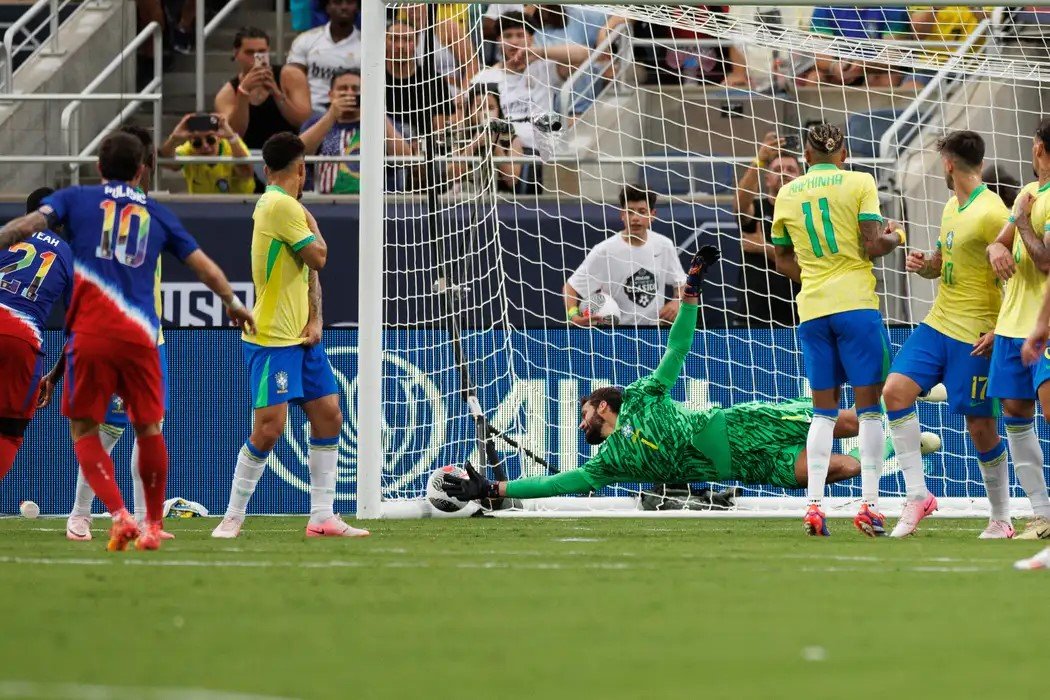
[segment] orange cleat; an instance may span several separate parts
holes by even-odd
[[[135,540],[139,537],[139,529],[137,524],[133,517],[124,509],[113,518],[113,523],[110,530],[110,538],[107,544],[107,551],[122,551],[126,550],[129,543]]]

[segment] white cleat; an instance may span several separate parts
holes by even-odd
[[[355,528],[344,522],[339,515],[335,515],[318,524],[308,524],[305,531],[305,537],[366,537],[370,535],[370,531],[362,529]]]
[[[1017,561],[1013,565],[1016,570],[1040,570],[1050,568],[1050,547],[1047,547],[1039,553],[1030,558]]]
[[[942,446],[942,440],[938,434],[931,432],[922,432],[920,436],[920,451],[923,456],[939,451]]]
[[[211,533],[211,538],[226,539],[235,539],[239,534],[244,521],[244,517],[230,516],[229,515],[224,517],[220,524]]]
[[[945,385],[941,384],[937,384],[931,388],[928,392],[919,396],[918,400],[923,402],[934,403],[943,402],[947,401],[947,393]]]
[[[71,515],[67,518],[66,538],[71,541],[92,541],[92,536],[90,528],[92,520],[90,515],[85,516]]]
[[[991,520],[983,532],[979,535],[979,539],[985,540],[1000,539],[1012,539],[1015,533],[1014,529],[1008,521],[995,520]]]
[[[890,536],[894,538],[901,538],[906,537],[914,533],[920,521],[937,510],[938,505],[936,499],[932,494],[928,494],[923,500],[908,500],[899,519]]]
[[[1023,532],[1015,537],[1015,539],[1024,540],[1031,540],[1050,539],[1050,520],[1041,516],[1036,516],[1028,522]]]

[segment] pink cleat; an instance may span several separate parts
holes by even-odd
[[[908,500],[900,517],[890,536],[894,538],[903,538],[914,533],[920,521],[937,510],[938,506],[936,498],[932,494],[928,494],[923,500]]]
[[[821,536],[826,537],[830,536],[830,532],[827,527],[825,515],[815,503],[808,506],[803,523],[805,532],[811,536]]]
[[[241,517],[227,515],[215,529],[211,533],[211,538],[226,539],[233,539],[238,536],[245,518]]]
[[[159,537],[161,541],[175,540],[175,535],[164,530],[162,526],[161,527]],[[140,529],[145,530],[146,521],[143,519],[139,521]]]
[[[995,520],[991,520],[983,532],[979,535],[979,539],[985,540],[994,539],[1013,539],[1015,531],[1011,524],[1007,521]]]
[[[367,537],[371,533],[367,530],[355,528],[344,522],[339,515],[334,515],[323,522],[319,524],[308,524],[305,533],[307,537],[323,537],[327,536],[344,537]]]
[[[135,544],[136,549],[140,551],[157,550],[160,548],[162,539],[161,534],[162,530],[162,526],[160,522],[152,522],[144,525],[143,534],[140,535]]]
[[[90,528],[92,520],[90,515],[84,516],[74,515],[70,515],[67,520],[66,538],[71,541],[92,541],[92,536]]]
[[[122,551],[126,550],[128,545],[139,537],[140,532],[137,524],[134,519],[126,510],[123,510],[113,518],[113,523],[110,530],[110,538],[107,544],[107,551]]]
[[[1050,568],[1050,547],[1047,547],[1039,553],[1030,558],[1017,561],[1014,565],[1015,570],[1044,570]]]

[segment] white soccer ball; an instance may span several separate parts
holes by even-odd
[[[450,497],[445,493],[443,485],[443,476],[447,474],[466,479],[469,475],[465,469],[457,465],[447,465],[434,470],[429,478],[427,486],[427,499],[432,506],[440,511],[448,513],[455,513],[467,506],[469,502]]]
[[[583,316],[587,317],[594,316],[607,321],[614,321],[618,320],[621,310],[618,304],[610,295],[600,292],[583,301],[580,305],[580,311]]]
[[[38,517],[40,513],[40,508],[34,501],[27,500],[20,503],[20,512],[22,516],[28,519],[34,519]]]

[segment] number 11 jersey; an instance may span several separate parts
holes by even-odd
[[[782,187],[775,202],[771,242],[775,245],[793,247],[801,270],[801,290],[796,298],[801,322],[845,311],[879,308],[873,266],[862,246],[859,221],[882,221],[876,183],[870,174],[842,170],[831,164],[819,164],[810,167],[807,173]]]
[[[52,226],[62,223],[74,257],[74,282],[72,299],[66,318],[67,333],[103,336],[138,345],[156,347],[160,324],[155,302],[155,276],[160,254],[166,250],[182,261],[199,248],[197,243],[170,211],[127,183],[112,181],[102,185],[66,188],[45,198],[41,211],[47,215]]]

